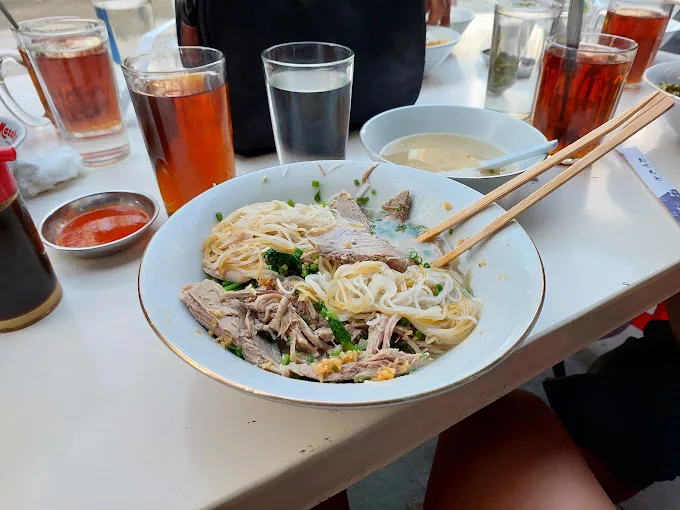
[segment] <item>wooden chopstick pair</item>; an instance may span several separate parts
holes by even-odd
[[[426,242],[472,216],[492,203],[500,199],[551,168],[561,163],[596,140],[620,127],[617,133],[587,154],[560,174],[497,218],[475,235],[468,238],[457,247],[434,262],[432,267],[443,267],[482,240],[501,229],[521,213],[539,201],[626,140],[674,106],[674,101],[664,93],[657,91],[568,146],[486,195],[476,202],[466,207],[438,225],[427,230],[418,237],[417,241]]]

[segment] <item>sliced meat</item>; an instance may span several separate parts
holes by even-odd
[[[246,321],[247,310],[244,304],[240,301],[231,297],[219,284],[211,280],[204,281],[186,286],[181,291],[180,298],[195,319],[218,337],[227,337],[232,342],[243,349],[243,354],[246,361],[258,365],[276,365],[271,369],[275,371],[281,361],[281,353],[277,345],[258,333],[249,334],[249,330],[253,331],[252,324],[249,326]]]
[[[411,202],[409,190],[404,190],[384,203],[381,207],[381,209],[388,212],[390,216],[391,216],[401,223],[405,222],[409,216]]]
[[[403,273],[413,262],[406,255],[387,242],[369,233],[362,232],[355,229],[335,225],[328,227],[317,228],[308,231],[306,237],[321,256],[344,263],[352,263],[360,261],[380,261],[385,263],[390,267]]]
[[[352,196],[344,191],[342,191],[330,199],[329,207],[336,210],[342,217],[355,221],[364,225],[367,232],[371,232],[370,224],[368,219]]]
[[[368,337],[366,351],[366,355],[372,355],[383,349],[389,349],[393,332],[401,316],[395,315],[387,315],[378,313],[374,319],[370,320],[365,323],[369,326],[368,333]]]
[[[382,350],[375,354],[355,362],[344,363],[339,371],[321,375],[317,372],[312,364],[292,363],[286,367],[292,372],[300,376],[324,382],[339,382],[352,380],[358,382],[375,378],[379,371],[386,368],[394,370],[394,376],[400,376],[423,364],[426,358],[416,354],[410,354],[391,348]]]

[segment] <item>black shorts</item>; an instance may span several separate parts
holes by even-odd
[[[651,321],[645,328],[642,339],[629,338],[622,345],[599,358],[588,373],[547,380],[543,383],[551,406],[576,443],[581,447],[590,450],[611,469],[613,473],[632,488],[641,489],[657,481],[671,480],[680,475],[680,348],[673,337],[667,321]]]

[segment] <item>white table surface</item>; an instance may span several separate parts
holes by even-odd
[[[680,289],[680,227],[618,155],[609,155],[519,218],[535,242],[546,266],[547,290],[544,308],[530,338],[518,352],[491,372],[455,391],[413,404],[385,408],[337,411],[292,407],[237,392],[202,375],[173,355],[147,326],[138,304],[136,276],[143,245],[105,259],[83,260],[49,252],[64,289],[64,300],[50,316],[28,329],[0,336],[0,509],[187,509],[222,503],[227,509],[305,509],[378,469]],[[419,102],[483,106],[486,72],[478,52],[488,45],[489,17],[480,15],[468,29],[451,57],[425,81]],[[50,208],[79,194],[110,189],[138,189],[160,197],[135,118],[129,115],[132,156],[114,166],[99,169],[26,203],[37,223]],[[670,181],[680,187],[680,141],[662,118],[632,140]],[[32,130],[22,150],[26,153],[55,142],[53,132]],[[237,158],[239,174],[275,164],[275,155],[251,159]],[[556,173],[551,172],[501,202],[508,208]],[[349,142],[349,157],[366,157],[355,133]],[[30,88],[24,78],[17,78],[9,85],[23,95]],[[627,107],[644,92],[626,92],[620,106]]]

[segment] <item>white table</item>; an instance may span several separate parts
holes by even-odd
[[[242,394],[201,375],[171,353],[148,327],[138,305],[136,277],[143,245],[106,259],[81,260],[49,252],[65,291],[63,302],[48,318],[27,329],[0,337],[0,509],[187,509],[224,502],[224,509],[293,509],[309,507],[381,467],[680,289],[680,228],[620,157],[612,153],[519,218],[539,248],[546,269],[547,289],[544,309],[532,334],[521,349],[493,371],[457,390],[414,404],[356,411],[337,411],[291,407]],[[425,83],[419,101],[483,106],[485,70],[479,56],[489,30],[482,16],[469,28],[455,52]],[[97,170],[27,203],[36,221],[55,205],[77,195],[106,189],[131,188],[159,194],[138,128],[130,126],[132,156],[117,165]],[[669,179],[680,187],[680,142],[662,118],[632,140]],[[252,159],[237,159],[240,173],[275,164],[275,155]],[[551,176],[552,172],[502,202],[507,208]],[[34,149],[54,135],[32,131],[23,151]],[[354,134],[349,145],[350,157],[366,157]],[[626,107],[643,93],[626,93],[621,106]]]

